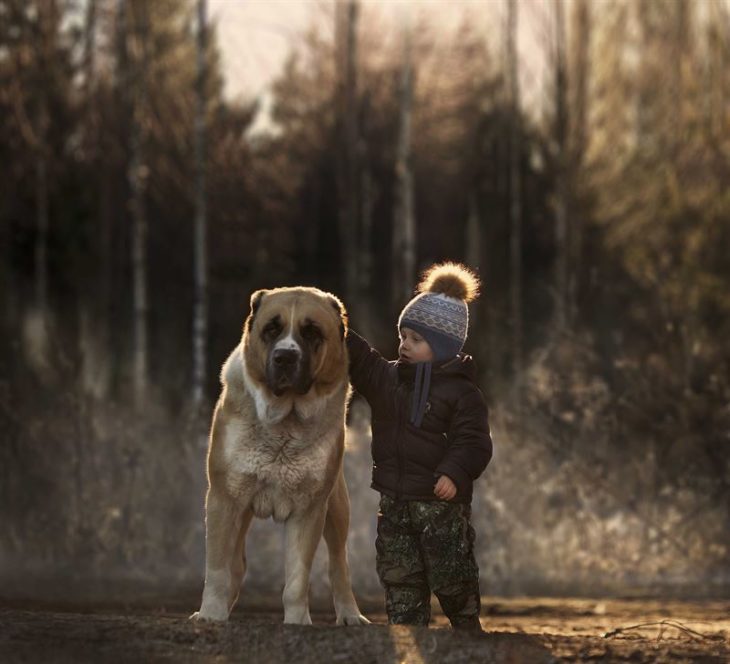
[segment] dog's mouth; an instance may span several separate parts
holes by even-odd
[[[308,393],[313,383],[313,380],[301,380],[294,382],[286,378],[268,385],[272,392],[276,397],[280,397],[290,391],[298,395],[303,395]]]
[[[273,383],[269,382],[269,387],[273,394],[278,397],[282,396],[285,393],[292,387],[291,381],[286,378],[283,378]]]

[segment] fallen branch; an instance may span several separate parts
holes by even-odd
[[[685,633],[693,639],[698,640],[705,640],[707,637],[676,621],[668,620],[661,620],[663,621],[645,623],[624,627],[618,628],[604,634],[602,638],[610,638],[628,630],[637,629],[650,626],[658,626],[662,627],[667,626],[673,627]],[[663,632],[663,628],[660,632],[660,637]]]

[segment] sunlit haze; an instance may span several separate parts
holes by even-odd
[[[325,0],[210,0],[210,18],[217,26],[226,82],[226,93],[229,98],[257,96],[264,93],[281,68],[300,35],[312,26],[326,34],[332,30],[333,1]],[[408,1],[364,0],[361,4],[366,15],[377,13],[393,31],[398,29],[399,22],[410,16],[413,21],[422,20],[437,27],[446,42],[465,19],[481,26],[493,54],[498,57],[503,46],[504,0],[420,0]],[[518,46],[521,62],[521,93],[523,104],[528,108],[536,105],[544,91],[544,75],[549,56],[547,48],[551,17],[547,5],[536,0],[524,0],[520,5],[520,16]]]

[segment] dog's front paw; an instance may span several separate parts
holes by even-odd
[[[197,622],[214,622],[218,623],[227,621],[228,617],[228,612],[224,613],[207,610],[203,610],[201,607],[201,610],[194,613],[189,617],[189,620]]]
[[[357,610],[349,612],[344,612],[340,615],[337,616],[336,625],[343,625],[347,626],[356,625],[370,624],[369,620]]]

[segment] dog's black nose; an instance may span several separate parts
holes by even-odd
[[[274,365],[282,368],[289,367],[297,363],[299,356],[299,352],[292,349],[276,349],[273,353],[273,361]]]

